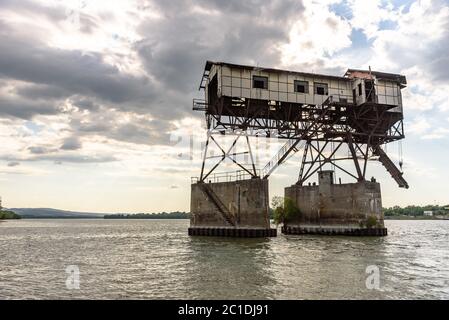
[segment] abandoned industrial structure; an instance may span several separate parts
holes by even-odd
[[[342,77],[290,71],[207,61],[200,86],[205,92],[205,100],[193,99],[193,110],[204,112],[206,118],[207,134],[200,176],[193,181],[191,189],[191,224],[189,230],[190,235],[253,237],[276,236],[276,229],[270,227],[269,212],[268,177],[294,153],[302,154],[297,183],[285,189],[285,196],[292,200],[298,208],[296,216],[284,220],[282,232],[286,234],[387,235],[383,220],[380,184],[373,179],[367,181],[366,176],[368,161],[377,159],[386,169],[401,188],[409,188],[402,172],[388,156],[384,150],[386,144],[403,139],[403,109],[401,91],[406,85],[406,78],[402,75],[364,70],[349,69]],[[256,167],[251,149],[250,137],[259,137],[285,139],[285,144],[261,170]],[[246,142],[250,165],[238,162],[234,149],[240,138]],[[234,174],[215,174],[216,170],[228,158],[240,169]],[[354,183],[335,183],[335,169],[354,179]],[[223,148],[219,140],[224,136],[234,137],[230,148]],[[207,156],[211,143],[220,150],[220,156]],[[317,174],[318,185],[306,182]],[[210,167],[209,162],[214,158],[219,160]]]

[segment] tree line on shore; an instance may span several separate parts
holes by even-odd
[[[386,217],[405,216],[423,216],[425,211],[432,211],[433,215],[449,215],[449,205],[444,206],[436,205],[429,205],[421,206],[411,205],[405,207],[395,206],[387,208],[383,208],[384,214]],[[190,219],[190,213],[186,212],[176,211],[174,212],[147,213],[127,214],[109,214],[104,216],[105,219]],[[270,219],[277,219],[280,212],[276,213],[276,208],[280,206],[279,204],[283,198],[278,196],[272,203],[273,208],[270,208],[269,213]]]
[[[113,214],[105,215],[104,218],[107,219],[189,219],[190,217],[190,213],[184,212],[176,211],[174,212],[168,212],[152,213],[148,213],[126,214]]]
[[[421,206],[411,205],[405,207],[395,206],[387,208],[383,208],[384,214],[387,217],[409,216],[414,217],[424,216],[424,211],[431,211],[435,217],[436,215],[444,216],[449,215],[449,205],[442,206],[438,205],[429,205]],[[173,212],[147,213],[128,214],[124,213],[120,214],[111,214],[103,215],[105,219],[190,219],[190,212],[175,211]],[[0,210],[0,220],[9,219],[21,219],[21,216],[10,210]],[[276,209],[283,200],[282,196],[272,202],[272,207],[269,211],[269,215],[271,219],[276,219],[279,214],[279,211],[276,215]]]
[[[12,211],[6,210],[1,210],[0,213],[0,220],[11,219],[21,219],[21,216]]]
[[[442,206],[438,205],[431,205],[419,206],[411,205],[405,207],[395,206],[388,208],[384,208],[384,215],[387,216],[423,216],[425,211],[431,211],[435,215],[449,215],[449,205]]]

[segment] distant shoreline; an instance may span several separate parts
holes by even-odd
[[[440,217],[422,216],[417,216],[413,217],[407,216],[408,217],[394,216],[392,217],[386,216],[385,215],[384,220],[441,220],[443,221],[448,220],[449,222],[449,217]]]

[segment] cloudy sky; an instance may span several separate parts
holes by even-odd
[[[445,0],[426,1],[286,0],[265,1],[173,0],[98,1],[88,0],[0,0],[0,193],[7,207],[52,207],[64,209],[103,212],[143,212],[189,209],[190,177],[199,174],[200,153],[194,150],[193,161],[179,155],[192,145],[185,140],[204,141],[203,118],[191,110],[192,98],[201,96],[198,87],[205,59],[338,75],[342,75],[347,68],[368,68],[407,75],[409,86],[403,91],[406,138],[402,144],[405,176],[411,186],[409,190],[400,190],[382,167],[372,163],[372,172],[382,183],[384,206],[449,202],[447,163],[449,157],[449,2]],[[281,194],[284,186],[294,183],[297,175],[297,161],[293,160],[270,179],[272,195]],[[397,161],[399,145],[393,145],[387,149],[391,157]]]

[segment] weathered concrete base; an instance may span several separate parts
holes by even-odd
[[[257,178],[229,182],[209,183],[200,182],[191,185],[191,218],[190,222],[189,235],[204,236],[245,237],[271,237],[276,236],[276,230],[271,228],[268,214],[269,210],[268,180]]]
[[[380,184],[374,181],[360,181],[355,183],[339,184],[334,184],[333,171],[321,171],[318,175],[319,184],[305,186],[295,185],[285,188],[285,197],[291,201],[293,206],[290,210],[290,216],[284,218],[284,226],[281,231],[285,234],[310,234],[333,235],[372,236],[387,236],[387,230],[384,226],[381,198]]]
[[[302,235],[306,234],[315,235],[331,235],[356,236],[388,236],[387,228],[358,228],[336,227],[320,227],[308,226],[304,227],[298,226],[283,226],[281,230],[283,234],[292,235]]]
[[[277,237],[277,229],[267,229],[245,228],[236,228],[214,227],[190,227],[188,230],[188,234],[191,236],[202,236],[225,237],[234,237],[249,238],[272,237]]]

